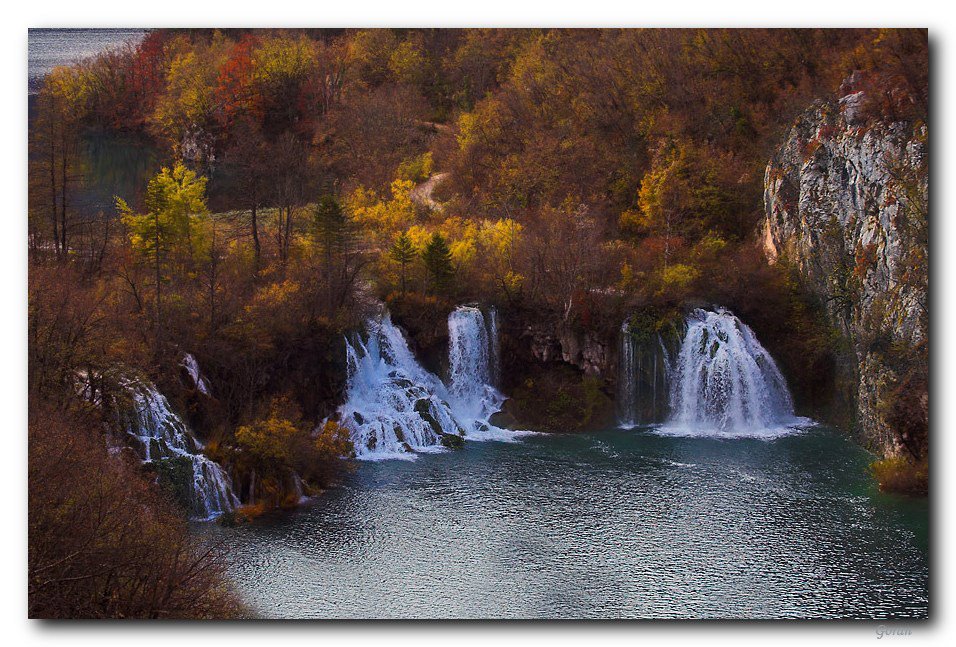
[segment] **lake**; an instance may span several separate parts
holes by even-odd
[[[210,541],[223,541],[230,555],[230,573],[242,598],[260,616],[274,618],[926,618],[928,614],[928,502],[881,494],[864,470],[873,457],[833,430],[817,427],[771,440],[663,436],[646,429],[585,434],[534,435],[517,442],[467,442],[463,450],[420,455],[413,461],[363,462],[342,487],[327,492],[303,508],[238,527],[199,524],[196,531]]]
[[[115,196],[121,196],[135,208],[140,208],[147,181],[158,171],[168,154],[145,135],[85,132],[82,138],[80,170],[84,182],[72,197],[73,208],[92,215],[101,211],[110,213],[115,210]],[[144,29],[30,29],[28,41],[28,118],[31,124],[35,114],[35,95],[39,90],[44,76],[57,66],[70,64],[126,43],[137,43],[148,31]]]
[[[114,47],[118,47],[126,43],[138,43],[148,31],[144,29],[29,29],[28,44],[28,92],[33,95],[38,91],[42,78],[56,66],[70,64],[95,55]]]

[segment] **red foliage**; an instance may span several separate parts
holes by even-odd
[[[262,118],[262,106],[254,87],[254,73],[252,53],[260,40],[254,35],[249,34],[240,39],[233,47],[228,59],[220,68],[214,93],[217,102],[221,107],[220,115],[221,125],[225,131],[244,117],[250,117],[260,122]]]
[[[159,29],[150,32],[137,47],[130,64],[131,92],[130,103],[137,108],[136,120],[135,127],[140,128],[145,124],[146,117],[152,112],[156,99],[162,91],[165,83],[166,73],[166,47],[168,40],[167,33]]]

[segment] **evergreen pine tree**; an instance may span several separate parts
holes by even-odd
[[[313,210],[313,235],[323,252],[327,299],[327,308],[332,309],[336,301],[336,292],[346,278],[343,274],[346,264],[346,258],[351,250],[355,234],[355,225],[333,195],[324,195],[318,201]]]
[[[424,263],[434,281],[435,288],[441,292],[447,292],[451,287],[455,272],[450,250],[443,236],[436,232],[427,244],[422,253]]]
[[[417,254],[413,244],[406,232],[402,232],[396,239],[390,249],[390,257],[400,265],[401,289],[403,297],[406,291],[406,280],[407,266],[415,260]]]

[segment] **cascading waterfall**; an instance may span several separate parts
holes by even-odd
[[[792,401],[785,381],[774,360],[757,340],[752,330],[726,309],[713,311],[695,310],[688,319],[688,327],[672,372],[670,397],[672,415],[662,432],[699,435],[771,437],[786,433],[788,427],[804,421],[794,416]]]
[[[487,423],[488,418],[500,408],[504,398],[490,383],[495,369],[496,323],[486,320],[479,308],[460,307],[448,316],[450,372],[448,386],[417,363],[403,335],[387,314],[366,322],[366,336],[346,340],[348,379],[346,402],[339,408],[340,419],[350,430],[357,458],[367,460],[398,458],[412,458],[415,452],[433,452],[459,444],[462,438],[507,440],[526,432],[505,431]]]
[[[416,362],[400,330],[392,323],[389,314],[366,322],[367,340],[357,337],[346,342],[348,380],[346,401],[339,410],[340,419],[350,430],[357,458],[371,460],[394,458],[408,458],[410,453],[436,451],[453,441],[446,435],[463,436],[465,431],[460,427],[448,402],[449,396],[442,382]]]
[[[192,471],[191,493],[189,499],[190,511],[194,519],[208,520],[235,509],[240,504],[233,491],[231,480],[221,467],[199,452],[199,446],[182,419],[172,411],[167,400],[152,383],[139,379],[123,378],[120,382],[131,401],[131,406],[126,408],[125,425],[127,433],[140,447],[145,463],[158,463],[165,460],[184,459],[191,465]]]
[[[186,370],[192,381],[192,383],[196,390],[205,395],[211,395],[208,383],[200,370],[198,362],[192,354],[186,353],[179,364]]]

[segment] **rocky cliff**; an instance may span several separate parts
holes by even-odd
[[[569,364],[581,370],[586,376],[614,380],[616,368],[613,345],[613,339],[597,331],[578,331],[566,325],[543,322],[530,322],[524,328],[520,336],[525,339],[535,360],[544,363],[559,361]]]
[[[500,322],[502,369],[502,390],[510,396],[503,409],[515,427],[551,431],[578,431],[604,429],[614,425],[616,417],[613,397],[617,366],[617,333],[597,328],[576,329],[545,313],[503,309]]]
[[[846,361],[856,415],[855,427],[868,446],[890,456],[909,454],[919,459],[925,455],[928,418],[928,313],[928,170],[927,127],[921,122],[894,122],[880,116],[862,91],[854,92],[851,78],[838,102],[819,102],[797,119],[783,145],[767,165],[765,180],[765,218],[761,240],[769,261],[787,263],[797,271],[807,288],[823,300],[831,323],[847,342]]]

